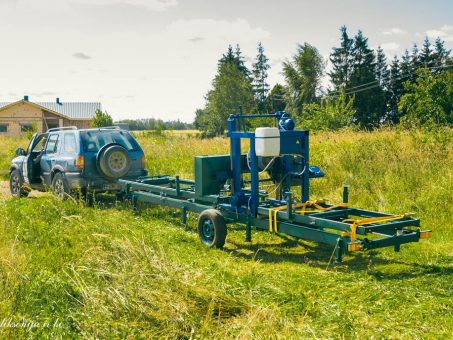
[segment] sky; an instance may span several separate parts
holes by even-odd
[[[16,101],[28,94],[31,101],[54,101],[57,96],[63,101],[101,102],[103,108],[116,119],[155,118],[193,122],[195,109],[204,107],[206,94],[216,73],[217,63],[230,44],[239,44],[250,68],[256,53],[256,44],[261,41],[270,60],[269,84],[283,83],[282,62],[292,57],[300,43],[307,42],[317,47],[326,60],[333,47],[339,45],[339,27],[346,25],[351,36],[360,29],[368,37],[370,47],[382,46],[389,59],[415,44],[421,45],[425,35],[433,41],[438,36],[445,40],[447,47],[453,48],[453,1],[351,0],[292,0],[268,1],[264,0],[25,0],[0,0],[0,101]]]

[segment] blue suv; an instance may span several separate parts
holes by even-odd
[[[51,188],[56,196],[62,199],[77,191],[85,195],[90,192],[110,192],[120,194],[122,189],[118,182],[118,178],[136,178],[147,175],[144,153],[139,144],[129,132],[116,127],[89,129],[78,129],[74,127],[63,127],[49,130],[41,134],[34,134],[26,151],[20,148],[16,150],[17,157],[13,159],[10,169],[10,191],[13,196],[26,197],[31,189],[42,191]]]

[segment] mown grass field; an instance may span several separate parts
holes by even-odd
[[[401,253],[394,253],[392,249],[356,253],[345,257],[344,264],[327,266],[332,251],[330,247],[278,235],[254,232],[252,244],[244,243],[244,227],[231,226],[224,250],[210,250],[201,245],[195,231],[196,216],[192,216],[188,227],[182,226],[173,211],[157,207],[135,212],[122,205],[105,204],[95,208],[87,208],[77,202],[60,202],[49,195],[25,199],[12,199],[4,194],[0,199],[0,320],[31,320],[39,323],[39,327],[12,328],[0,327],[0,337],[123,338],[179,337],[184,338],[359,338],[450,339],[453,332],[453,130],[442,130],[435,132],[382,130],[374,133],[357,132],[321,133],[311,137],[311,161],[327,173],[327,178],[312,181],[312,198],[327,198],[335,202],[340,201],[343,182],[351,185],[350,201],[352,205],[395,213],[414,212],[422,219],[423,227],[433,229],[433,237],[416,244],[403,245]],[[139,140],[147,155],[147,164],[151,174],[164,173],[192,177],[193,155],[229,152],[226,139],[202,140],[185,136],[160,137],[141,135]],[[0,167],[5,172],[16,144],[23,147],[27,141],[1,139]]]

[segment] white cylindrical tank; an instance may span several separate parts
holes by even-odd
[[[274,157],[280,155],[280,130],[276,127],[260,127],[255,129],[255,152],[257,156],[268,157]]]

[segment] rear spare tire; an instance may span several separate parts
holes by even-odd
[[[116,179],[121,177],[127,174],[131,167],[131,160],[130,156],[128,152],[125,148],[121,146],[116,144],[107,145],[98,152],[97,159],[98,168],[102,176],[108,179]]]

